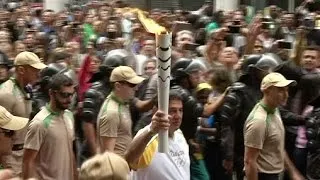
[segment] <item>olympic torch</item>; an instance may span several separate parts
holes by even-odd
[[[165,28],[161,26],[151,19],[150,19],[145,16],[144,12],[138,9],[133,9],[132,11],[137,13],[139,20],[147,31],[151,33],[155,34],[156,40],[156,45],[157,49],[156,50],[158,73],[158,106],[159,110],[163,112],[168,116],[169,97],[170,83],[171,61],[171,48],[172,34],[165,29]],[[158,133],[159,143],[158,152],[163,153],[168,153],[168,130],[163,130]]]
[[[157,47],[156,51],[158,71],[158,108],[162,111],[168,116],[169,98],[170,83],[171,61],[171,44],[172,34],[167,32],[163,32],[160,34],[156,34],[156,43]],[[159,141],[158,151],[162,153],[167,153],[168,151],[168,130],[163,130],[158,133]]]

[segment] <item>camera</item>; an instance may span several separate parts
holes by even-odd
[[[111,40],[113,40],[117,38],[117,32],[113,31],[108,31],[107,34],[107,38]]]
[[[271,17],[263,17],[262,20],[262,29],[268,30],[276,28],[275,27],[275,25]]]
[[[240,33],[241,27],[241,21],[240,20],[236,20],[232,22],[232,25],[228,26],[229,32],[229,33],[236,34]]]
[[[292,49],[292,44],[289,42],[283,41],[279,41],[278,44],[278,48],[281,49]]]
[[[233,34],[241,33],[240,32],[240,26],[236,26],[232,25],[233,26],[228,26],[229,32]]]
[[[274,24],[271,22],[262,22],[262,29],[269,30],[269,29],[273,29],[274,28]]]
[[[190,43],[186,43],[188,44],[184,44],[183,47],[184,50],[195,51],[196,49],[199,45],[198,44]]]
[[[235,20],[234,22],[233,20],[233,25],[237,26],[241,26],[241,21],[239,20]]]

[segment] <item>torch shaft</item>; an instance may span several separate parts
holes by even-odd
[[[171,61],[171,47],[172,35],[171,33],[167,33],[165,34],[156,34],[156,41],[157,47],[156,51],[158,71],[158,108],[162,111],[168,116],[169,97],[170,83]],[[161,153],[168,153],[168,130],[161,130],[158,135],[159,139],[159,143],[158,150]]]

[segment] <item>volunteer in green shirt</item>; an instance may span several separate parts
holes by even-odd
[[[19,130],[23,128],[27,125],[29,119],[25,118],[14,116],[5,109],[4,107],[0,106],[0,140],[1,144],[0,149],[0,170],[4,169],[5,168],[2,164],[1,160],[3,156],[11,154],[12,144],[12,138],[14,134],[14,131]]]

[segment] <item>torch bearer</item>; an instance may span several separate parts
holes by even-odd
[[[171,61],[171,48],[172,34],[167,31],[165,27],[161,26],[151,19],[147,18],[144,12],[138,9],[127,9],[127,11],[131,11],[137,13],[138,18],[146,30],[151,33],[155,34],[156,40],[156,54],[158,61],[157,60],[158,72],[158,108],[168,116],[169,95],[170,83]],[[164,131],[160,131],[158,135],[159,141],[158,152],[163,153],[168,153],[168,130]]]
[[[172,34],[167,32],[163,32],[159,34],[156,34],[156,46],[157,44],[156,54],[158,61],[157,60],[158,74],[158,106],[159,110],[163,112],[168,116],[169,98],[170,83],[171,61],[171,48]],[[161,130],[158,135],[159,139],[158,153],[159,152],[164,153],[168,153],[168,130]]]

